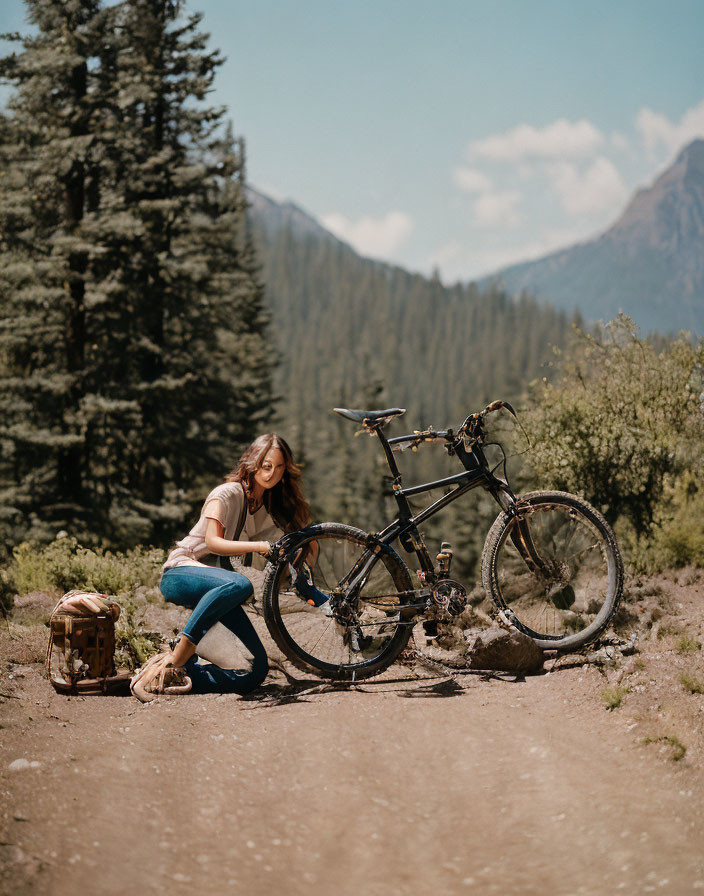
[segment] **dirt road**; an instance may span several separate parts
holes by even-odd
[[[320,682],[303,680],[293,696],[275,682],[250,701],[228,696],[184,696],[142,706],[130,698],[64,698],[54,694],[36,670],[27,669],[16,699],[2,700],[0,892],[6,896],[200,892],[316,896],[370,894],[535,894],[688,893],[704,889],[703,787],[694,764],[668,760],[668,745],[643,745],[638,720],[623,709],[609,714],[598,696],[605,680],[594,668],[571,668],[517,682],[508,677],[419,678],[397,666],[384,676],[353,689],[304,690]],[[10,770],[16,759],[27,759],[29,767]]]

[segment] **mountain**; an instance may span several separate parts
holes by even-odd
[[[256,226],[270,238],[274,238],[286,228],[290,229],[298,237],[310,237],[340,243],[336,237],[317,222],[313,217],[290,200],[278,202],[249,185],[245,189],[251,217],[256,222]]]
[[[512,294],[527,292],[560,308],[569,310],[579,308],[587,319],[610,320],[622,309],[645,330],[675,331],[685,329],[701,336],[704,332],[704,140],[697,139],[684,148],[671,166],[648,188],[638,190],[617,222],[600,236],[536,260],[513,265],[480,282],[499,282]]]

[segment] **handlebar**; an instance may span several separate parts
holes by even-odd
[[[452,429],[442,430],[429,429],[424,431],[417,431],[413,433],[388,439],[388,443],[394,451],[404,450],[406,446],[414,449],[425,441],[444,441],[452,443],[463,438],[475,443],[480,442],[483,434],[483,429],[482,425],[484,417],[489,413],[504,408],[516,418],[516,413],[510,402],[499,400],[489,404],[480,412],[468,415],[456,432]],[[408,444],[401,448],[402,443]]]
[[[423,431],[416,431],[413,433],[388,439],[389,446],[400,445],[405,442],[408,443],[408,447],[414,448],[426,441],[453,441],[456,437],[452,429],[444,430],[434,430],[433,428]],[[392,448],[392,450],[403,450],[403,448]]]

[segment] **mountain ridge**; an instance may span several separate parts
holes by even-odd
[[[299,236],[311,236],[346,245],[316,220],[314,216],[309,213],[291,199],[277,201],[251,185],[246,185],[245,190],[250,209],[250,213],[256,220],[259,227],[270,235],[274,235],[288,226]]]
[[[533,260],[511,265],[477,281],[482,285],[492,282],[501,284],[513,295],[527,292],[565,311],[577,308],[589,319],[611,319],[622,309],[644,329],[668,332],[683,329],[699,334],[704,333],[704,140],[698,138],[683,148],[674,161],[650,186],[637,190],[616,222],[601,234]]]

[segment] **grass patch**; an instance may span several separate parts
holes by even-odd
[[[679,637],[676,647],[677,652],[683,654],[695,653],[701,649],[701,643],[685,633]]]
[[[602,691],[602,697],[608,710],[612,711],[620,706],[626,694],[630,691],[629,687],[618,685],[607,687]]]
[[[157,585],[164,560],[164,552],[156,549],[139,547],[125,552],[97,551],[84,548],[72,537],[62,537],[45,546],[24,542],[14,549],[10,572],[16,594],[24,594],[36,591],[55,591],[60,593],[75,589],[100,592],[116,597],[133,592],[139,586],[153,587]]]
[[[129,596],[121,602],[121,614],[116,624],[116,645],[115,660],[117,668],[126,667],[133,671],[138,667],[142,665],[162,646],[163,636],[159,633],[148,630],[144,624],[144,610],[134,598]]]
[[[679,680],[685,690],[692,694],[704,694],[704,681],[696,675],[686,672],[684,672],[679,675]]]
[[[660,736],[652,736],[644,738],[643,743],[647,745],[653,743],[661,743],[670,746],[671,750],[670,759],[675,762],[679,761],[685,756],[687,748],[676,735],[662,735]]]
[[[634,661],[633,665],[634,671],[644,671],[646,668],[646,664],[643,659],[639,657]]]

